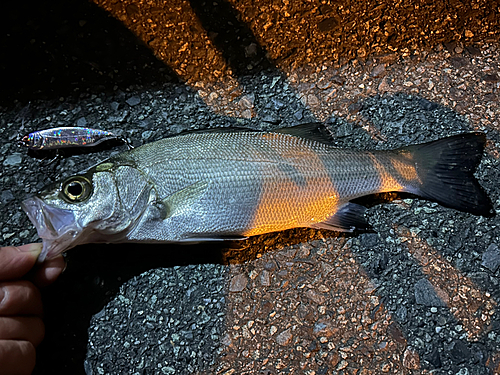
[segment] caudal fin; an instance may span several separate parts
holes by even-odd
[[[413,154],[416,165],[418,175],[422,183],[415,193],[421,196],[436,201],[445,206],[477,215],[488,216],[494,216],[494,211],[491,201],[476,179],[474,173],[481,160],[486,139],[485,134],[476,132],[457,135],[423,144],[406,147],[405,149]]]

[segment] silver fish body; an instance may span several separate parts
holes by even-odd
[[[200,241],[239,238],[298,227],[307,227],[346,231],[368,227],[363,215],[365,208],[349,201],[359,197],[379,192],[404,191],[436,200],[446,205],[477,214],[491,215],[491,203],[472,175],[480,160],[485,140],[483,135],[475,133],[456,136],[425,144],[389,151],[362,151],[339,149],[317,141],[286,134],[250,132],[194,133],[163,139],[120,154],[105,161],[83,174],[71,177],[47,189],[37,196],[23,202],[23,206],[45,244],[40,260],[52,257],[79,244],[94,242],[141,242],[148,243]],[[456,167],[457,157],[461,164]]]

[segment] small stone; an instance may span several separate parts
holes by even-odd
[[[319,100],[318,99],[315,95],[311,94],[310,93],[307,97],[307,104],[310,106],[315,106],[319,104]]]
[[[346,360],[342,360],[337,367],[337,370],[341,370],[346,368],[348,366],[348,362]]]
[[[463,341],[459,340],[455,340],[452,344],[450,352],[452,358],[459,363],[463,362],[467,360],[471,357],[471,352],[467,346]]]
[[[252,57],[257,55],[258,51],[257,44],[253,43],[252,43],[245,47],[245,53],[246,57]]]
[[[334,29],[339,25],[339,21],[334,17],[330,17],[328,18],[327,18],[318,23],[318,27],[319,31],[324,32],[328,32]]]
[[[270,275],[268,271],[267,270],[263,270],[260,276],[260,281],[262,286],[270,286]]]
[[[0,197],[0,203],[4,204],[9,202],[15,199],[11,191],[9,190],[5,190],[1,192]]]
[[[378,91],[383,92],[388,91],[390,88],[390,86],[387,81],[387,77],[384,77],[380,83],[378,87]]]
[[[380,64],[376,66],[372,69],[371,76],[375,78],[382,77],[385,73],[386,72],[385,68],[385,64]]]
[[[140,103],[141,101],[140,97],[138,96],[133,96],[126,100],[126,103],[130,105],[130,106],[134,106]]]
[[[267,114],[269,115],[265,115],[262,119],[263,122],[265,122],[273,124],[277,124],[281,121],[280,120],[277,116],[272,114]]]
[[[494,74],[487,74],[483,76],[482,75],[482,80],[489,83],[495,83],[500,82],[500,80],[499,76],[493,73]]]
[[[342,77],[338,75],[334,75],[333,77],[332,75],[331,81],[337,85],[343,85],[345,81],[346,80]]]
[[[335,335],[339,332],[339,328],[335,327],[331,321],[329,320],[321,320],[323,321],[318,321],[314,326],[313,331],[314,336],[331,337]]]
[[[241,97],[239,104],[242,108],[244,108],[249,109],[254,107],[255,95],[251,94]]]
[[[497,271],[497,270],[500,266],[500,250],[496,244],[490,244],[490,245],[484,253],[483,252],[482,259],[482,266],[488,269],[493,273]]]
[[[442,364],[440,357],[439,350],[436,348],[434,348],[429,354],[424,357],[426,361],[433,365],[435,368],[439,368],[443,365]]]
[[[246,109],[241,112],[241,117],[247,119],[251,119],[253,115],[252,116],[252,111],[250,109]]]
[[[271,101],[274,105],[274,109],[277,110],[279,110],[285,106],[285,104],[281,101],[277,99],[273,98],[272,97]]]
[[[418,353],[410,347],[408,347],[405,351],[403,355],[403,365],[405,368],[415,370],[420,368],[420,359]]]
[[[303,116],[303,110],[299,109],[301,110],[299,110],[294,113],[294,117],[298,120],[302,120]]]
[[[289,345],[293,337],[289,328],[279,334],[276,339],[276,342],[280,345],[284,346]]]
[[[22,155],[19,153],[14,153],[6,157],[3,163],[4,166],[19,166],[22,162]]]
[[[316,303],[320,305],[322,305],[325,301],[325,297],[315,292],[314,290],[310,289],[305,293],[306,295],[306,296]]]
[[[467,38],[471,38],[475,35],[474,34],[473,32],[469,30],[465,30],[465,35]]]
[[[146,131],[145,131],[141,134],[141,138],[144,140],[148,140],[151,136],[153,133],[152,131],[148,130]]]
[[[247,287],[248,280],[246,276],[242,274],[241,274],[234,276],[231,280],[229,288],[230,292],[240,292],[245,289],[246,285]]]
[[[82,117],[77,120],[76,125],[79,127],[85,127],[87,125],[87,121],[85,117]]]
[[[397,317],[399,322],[404,323],[407,321],[408,313],[407,309],[405,306],[401,305],[402,306],[399,306],[395,313],[396,317]]]
[[[430,307],[434,306],[437,307],[445,307],[446,305],[438,296],[432,285],[428,280],[423,278],[418,281],[415,285],[414,290],[416,302],[418,304]]]
[[[277,327],[275,326],[271,326],[270,330],[270,334],[271,336],[275,334],[277,331]]]

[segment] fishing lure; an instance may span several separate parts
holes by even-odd
[[[126,144],[131,150],[133,147],[129,141],[108,131],[96,129],[79,127],[57,127],[33,132],[26,135],[18,142],[32,150],[56,150],[64,148],[83,147],[88,147],[95,146],[109,140],[117,140]]]

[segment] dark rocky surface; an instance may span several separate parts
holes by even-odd
[[[498,2],[434,2],[416,10],[413,2],[391,6],[385,2],[354,2],[350,5],[263,2],[258,10],[251,2],[173,2],[163,6],[146,2],[98,2],[102,8],[83,1],[10,4],[2,38],[10,59],[1,59],[0,74],[7,84],[0,95],[0,188],[2,245],[16,245],[37,240],[36,232],[20,208],[20,201],[54,180],[82,170],[127,147],[79,151],[53,165],[37,159],[16,144],[20,133],[57,126],[92,126],[128,136],[135,146],[190,129],[238,126],[267,129],[322,120],[340,147],[387,149],[467,131],[485,131],[489,140],[476,176],[490,196],[498,215],[494,218],[476,217],[408,196],[390,194],[365,200],[373,233],[346,235],[314,230],[296,230],[250,238],[241,249],[227,249],[204,245],[188,246],[86,245],[67,252],[68,268],[56,283],[44,291],[47,335],[39,350],[36,374],[168,374],[395,373],[490,374],[500,373],[500,275],[499,258],[500,156]]]

